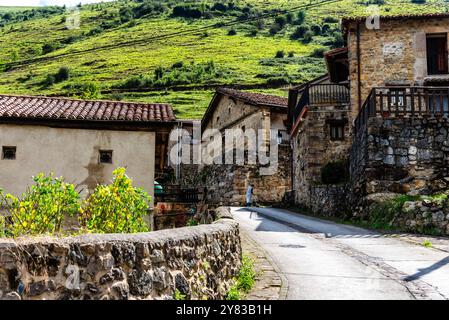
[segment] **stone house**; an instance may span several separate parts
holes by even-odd
[[[324,209],[333,210],[332,206],[325,208],[334,202],[326,200],[322,193],[338,196],[341,188],[329,185],[322,171],[324,167],[334,164],[340,165],[343,169],[347,167],[348,154],[351,144],[349,116],[349,89],[347,83],[334,83],[328,73],[298,87],[291,88],[289,97],[291,105],[289,115],[291,126],[291,138],[293,158],[293,178],[294,202],[318,210]]]
[[[118,167],[126,167],[136,186],[144,188],[152,195],[154,191],[154,181],[166,165],[166,154],[168,135],[175,123],[175,118],[171,105],[161,104],[149,104],[108,101],[91,101],[60,98],[0,95],[0,145],[1,149],[0,170],[0,187],[13,194],[18,195],[25,191],[27,187],[33,183],[32,176],[40,172],[48,173],[53,172],[58,176],[63,176],[68,182],[73,183],[78,191],[87,192],[93,190],[97,184],[108,183],[112,176],[112,171]]]
[[[273,137],[272,129],[276,134],[276,138],[278,150],[278,166],[275,173],[267,175],[260,175],[261,163],[250,164],[247,157],[248,145],[248,140],[243,138],[235,143],[234,149],[240,146],[245,146],[245,163],[239,164],[220,164],[200,166],[198,177],[203,177],[203,183],[208,188],[209,202],[218,205],[242,205],[245,201],[245,194],[249,183],[254,184],[255,200],[259,203],[273,204],[282,202],[286,193],[291,190],[291,153],[287,128],[288,99],[276,96],[242,91],[226,88],[218,88],[201,122],[201,129],[203,133],[208,129],[217,129],[224,138],[227,129],[241,129],[244,135],[252,129],[256,131],[261,130],[261,137],[267,144]],[[222,153],[218,157],[225,157],[225,149],[223,146]]]
[[[448,53],[449,13],[442,14],[408,15],[380,17],[380,29],[368,29],[365,24],[365,19],[357,18],[343,19],[343,28],[347,41],[351,98],[351,117],[354,122],[354,141],[351,154],[352,187],[357,198],[374,193],[385,192],[393,192],[409,194],[431,194],[449,188],[449,175],[448,170],[449,150],[447,145],[449,128],[448,117],[449,84]]]
[[[449,188],[449,149],[447,144],[449,129],[448,115],[449,87],[448,50],[449,14],[439,14],[388,16],[380,17],[380,29],[372,29],[366,18],[344,18],[341,23],[347,46],[325,53],[328,75],[292,89],[289,96],[289,126],[293,142],[294,174],[295,201],[315,208],[326,208],[330,211],[341,210],[341,203],[356,203],[367,195],[382,192],[392,192],[412,194],[428,194]],[[346,185],[330,185],[324,186],[319,184],[319,173],[328,159],[349,159],[350,183]]]

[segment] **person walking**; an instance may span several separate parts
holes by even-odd
[[[252,205],[252,197],[254,188],[252,184],[249,184],[248,189],[247,187],[246,198],[246,206],[249,207]]]

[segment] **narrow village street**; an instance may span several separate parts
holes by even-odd
[[[279,209],[263,208],[232,208],[234,219],[239,222],[241,230],[260,245],[276,265],[284,280],[284,287],[287,291],[287,299],[449,299],[449,252],[404,241],[397,237],[384,235],[356,227],[339,224],[302,215]],[[449,251],[449,245],[445,249]]]

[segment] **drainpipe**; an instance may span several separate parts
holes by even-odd
[[[357,44],[357,67],[358,87],[358,109],[360,112],[360,110],[362,106],[361,87],[361,60],[360,55],[361,57],[360,40],[360,22],[357,22],[357,28],[356,33],[357,40],[356,38]]]

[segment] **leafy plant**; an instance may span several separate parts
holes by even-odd
[[[0,238],[5,237],[6,237],[7,232],[6,227],[6,220],[4,216],[0,214]]]
[[[255,282],[256,274],[254,270],[254,263],[252,259],[246,255],[243,255],[242,260],[242,264],[238,277],[237,284],[237,288],[245,292],[249,292],[253,286]]]
[[[240,269],[239,273],[235,282],[230,288],[226,297],[226,300],[240,300],[244,294],[249,292],[252,288],[255,282],[256,277],[256,273],[254,269],[254,263],[252,259],[246,255],[242,255],[242,265]]]
[[[425,239],[422,243],[423,246],[427,248],[431,248],[433,245],[431,241],[426,239],[426,241]]]
[[[240,300],[241,298],[241,294],[239,290],[236,285],[233,285],[229,290],[226,297],[226,300]]]
[[[117,168],[113,173],[113,180],[111,185],[98,185],[93,193],[89,196],[81,210],[80,219],[80,224],[92,232],[107,233],[130,233],[145,232],[150,231],[144,220],[144,216],[148,213],[149,205],[151,198],[145,190],[133,187],[132,181],[126,174],[126,168]]]
[[[11,219],[11,223],[8,227],[8,231],[14,236],[45,234],[52,234],[56,232],[60,232],[66,216],[73,216],[80,210],[79,195],[75,190],[74,186],[65,182],[62,177],[56,178],[52,172],[47,176],[41,173],[33,178],[35,184],[32,186],[19,198],[9,194],[4,195],[0,190],[0,196],[1,204],[5,207],[9,214]],[[4,218],[2,223],[4,224]]]
[[[186,225],[187,226],[197,226],[198,224],[198,223],[195,219],[191,218],[187,220]]]
[[[183,294],[177,289],[176,288],[173,296],[174,301],[175,300],[186,300],[186,295]]]

